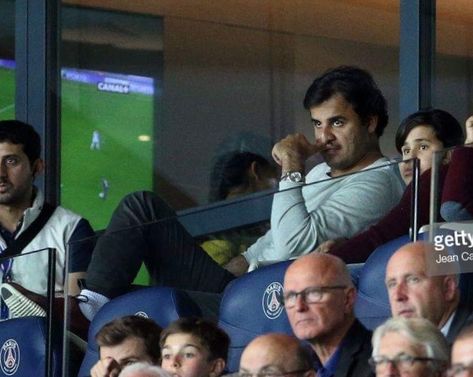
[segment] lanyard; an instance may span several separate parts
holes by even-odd
[[[11,282],[11,272],[14,259],[10,258],[0,263],[0,269],[2,273],[2,283]],[[10,243],[14,241],[15,236],[16,232],[12,233],[9,232],[2,228],[1,233],[8,248]],[[1,300],[0,307],[0,320],[4,320],[9,318],[9,311],[7,306],[4,301],[0,299]],[[5,249],[5,248],[1,248],[0,253],[0,257]]]

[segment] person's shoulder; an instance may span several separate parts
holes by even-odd
[[[68,218],[76,220],[78,220],[82,219],[82,216],[74,212],[73,211],[61,206],[58,206],[55,208],[54,215],[55,216],[62,218]]]
[[[371,180],[375,180],[380,182],[384,182],[388,183],[391,187],[396,187],[396,191],[403,192],[404,186],[399,172],[398,163],[385,157],[382,157],[371,164],[359,172],[352,175],[352,179]]]
[[[362,339],[367,338],[371,341],[372,331],[368,329],[357,319],[356,318],[350,329],[348,333],[352,338],[352,334],[355,338],[364,338]]]

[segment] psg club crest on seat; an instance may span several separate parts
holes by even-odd
[[[271,282],[266,289],[263,295],[262,302],[263,311],[266,317],[270,319],[275,319],[279,317],[283,310],[283,306],[281,303],[281,298],[283,293],[283,289],[282,285],[278,282]]]
[[[139,311],[137,312],[133,315],[145,318],[149,318],[148,314],[146,312],[142,311]]]
[[[0,355],[0,366],[2,370],[5,375],[13,375],[17,370],[20,364],[20,349],[18,343],[14,339],[10,339],[5,341],[1,348]]]

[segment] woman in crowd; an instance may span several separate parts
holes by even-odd
[[[429,211],[431,172],[433,153],[463,143],[463,131],[461,126],[453,116],[445,111],[437,109],[428,109],[413,113],[401,122],[396,135],[396,146],[404,161],[416,158],[420,159],[419,206],[418,224],[421,226],[429,223]],[[410,229],[412,161],[407,161],[400,165],[400,174],[407,186],[401,201],[380,221],[365,231],[348,240],[331,240],[320,245],[315,251],[326,252],[339,256],[347,263],[353,263],[364,262],[371,253],[379,246],[393,239],[409,233]],[[465,165],[473,163],[473,148],[467,147],[445,153],[439,175],[439,189],[443,204],[442,213],[447,221],[459,220],[459,210],[463,210],[463,218],[467,217],[468,212],[473,218],[472,189],[473,174],[464,174],[470,171]],[[467,124],[467,136],[465,143],[473,142],[473,118],[469,118],[471,122]],[[448,215],[443,214],[448,211]]]

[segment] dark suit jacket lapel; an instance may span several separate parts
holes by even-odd
[[[454,317],[447,335],[446,338],[448,343],[451,345],[462,328],[473,321],[471,309],[461,301],[460,302],[454,315]]]
[[[366,341],[370,342],[371,333],[363,327],[359,321],[355,319],[355,321],[347,333],[344,339],[340,357],[334,377],[347,377],[353,363],[356,358],[363,350]],[[367,361],[366,363],[366,368],[370,369]]]

